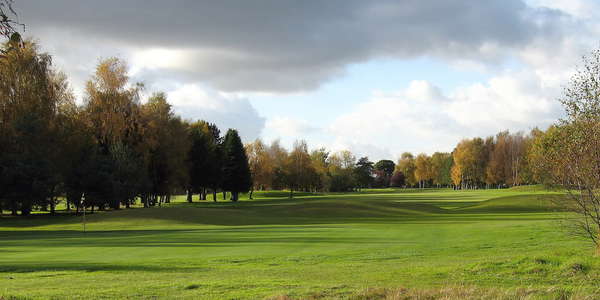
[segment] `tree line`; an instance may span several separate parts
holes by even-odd
[[[417,155],[407,152],[403,153],[396,163],[388,159],[373,162],[367,157],[356,158],[349,150],[332,153],[323,148],[310,151],[305,141],[297,141],[290,151],[282,147],[277,139],[267,146],[260,138],[245,146],[253,179],[252,190],[272,190],[288,189],[291,195],[296,191],[348,192],[368,188],[402,187],[407,188],[451,187],[457,189],[500,188],[541,182],[530,164],[533,158],[532,146],[535,139],[542,135],[542,130],[534,129],[528,134],[505,131],[486,138],[465,139],[459,142],[452,152],[436,152],[431,155],[423,153]]]
[[[22,42],[18,36],[1,45],[0,65],[0,209],[27,215],[34,209],[54,211],[59,201],[65,201],[68,211],[73,207],[78,213],[82,208],[99,209],[129,207],[138,200],[146,207],[169,203],[172,195],[185,193],[190,203],[196,193],[201,201],[211,194],[214,202],[221,191],[225,200],[229,191],[230,200],[237,201],[240,193],[257,190],[289,190],[291,198],[296,191],[346,192],[367,188],[406,187],[452,187],[456,189],[495,188],[540,182],[540,177],[531,166],[533,141],[544,133],[536,128],[529,134],[502,132],[493,137],[462,140],[451,153],[437,152],[431,155],[403,153],[397,163],[390,160],[370,161],[368,157],[357,157],[349,151],[331,152],[324,148],[309,151],[306,141],[297,141],[289,152],[276,140],[267,146],[259,139],[244,146],[236,130],[230,128],[223,137],[217,125],[202,121],[186,121],[174,113],[165,93],[158,92],[142,100],[143,84],[129,81],[126,62],[116,58],[108,58],[99,62],[94,73],[86,83],[82,105],[78,105],[65,75],[52,67],[52,56],[40,52],[37,44],[29,40]]]
[[[142,102],[143,85],[129,81],[126,63],[114,57],[99,62],[93,76],[86,82],[83,105],[78,105],[65,75],[53,69],[51,56],[40,52],[36,43],[29,40],[23,41],[14,35],[1,46],[0,71],[0,210],[9,210],[13,214],[29,215],[33,209],[54,211],[57,204],[63,197],[68,209],[81,210],[84,205],[92,210],[97,209],[128,207],[140,200],[146,208],[168,202],[174,193],[187,193],[188,201],[192,201],[192,194],[198,194],[204,200],[208,191],[212,191],[215,199],[217,191],[229,192],[231,201],[238,201],[239,193],[247,191],[252,184],[248,162],[242,142],[236,130],[230,128],[223,137],[216,125],[202,121],[187,121],[174,114],[165,93],[158,92]]]

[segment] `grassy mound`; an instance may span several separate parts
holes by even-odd
[[[510,187],[509,190],[513,191],[522,192],[530,192],[528,193],[535,192],[547,192],[548,190],[545,186],[541,184],[536,184],[538,185],[526,185]]]
[[[518,195],[495,198],[478,203],[474,205],[458,209],[461,212],[476,212],[493,213],[516,212],[547,212],[560,211],[561,209],[556,204],[563,195],[543,194],[532,194],[528,195]]]

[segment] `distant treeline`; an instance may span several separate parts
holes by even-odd
[[[391,160],[381,160],[375,163],[364,157],[357,159],[349,150],[331,154],[324,148],[309,151],[305,141],[298,141],[289,152],[276,141],[267,146],[259,139],[245,146],[253,179],[253,190],[284,189],[306,191],[320,191],[345,192],[363,188],[407,187],[452,187],[456,189],[497,188],[526,184],[539,183],[539,177],[530,165],[533,158],[533,141],[544,133],[536,128],[528,136],[522,133],[511,134],[507,130],[485,139],[480,138],[466,139],[460,142],[452,153],[438,152],[431,155],[421,154],[403,153],[396,164]]]

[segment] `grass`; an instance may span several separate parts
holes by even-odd
[[[349,194],[320,194],[304,193],[290,200],[285,192],[255,192],[255,200],[244,199],[238,203],[206,201],[188,204],[182,195],[166,206],[146,209],[139,208],[87,215],[87,233],[82,233],[81,217],[64,215],[54,217],[40,214],[25,219],[3,216],[0,220],[0,299],[181,298],[186,299],[338,299],[487,298],[591,299],[599,293],[600,263],[591,244],[584,239],[572,237],[557,224],[568,216],[549,204],[549,198],[561,195],[538,188],[525,189],[457,191],[442,189],[410,190],[381,189]]]

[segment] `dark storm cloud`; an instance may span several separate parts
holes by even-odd
[[[424,1],[420,0],[398,1],[371,1],[351,0],[307,1],[261,0],[180,1],[134,0],[127,1],[61,0],[46,1],[32,0],[21,0],[17,7],[21,12],[21,21],[27,24],[31,33],[41,35],[44,42],[53,39],[47,36],[67,32],[79,44],[91,39],[107,41],[116,47],[180,49],[187,50],[185,70],[176,70],[191,81],[206,82],[221,90],[232,91],[267,91],[284,92],[314,89],[324,82],[344,72],[346,65],[378,57],[411,57],[423,55],[434,55],[452,59],[495,60],[499,55],[485,50],[487,46],[509,49],[522,47],[535,37],[556,34],[547,21],[561,16],[555,11],[534,9],[517,0],[493,1]]]

